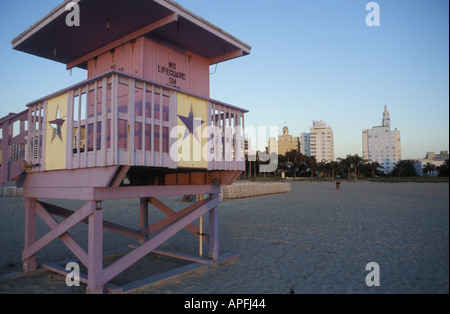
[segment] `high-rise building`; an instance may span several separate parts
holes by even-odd
[[[313,125],[310,129],[309,137],[310,145],[310,152],[309,156],[314,156],[317,162],[327,162],[334,161],[334,136],[331,127],[326,125],[326,123],[322,120],[318,121],[313,121]]]
[[[300,135],[300,153],[306,156],[311,156],[310,149],[310,133],[308,133],[302,132]]]
[[[370,129],[366,129],[362,131],[363,139],[363,159],[380,163],[384,169],[380,169],[386,174],[390,173],[394,169],[397,162],[401,160],[401,149],[400,132],[396,129],[391,131],[391,125],[389,113],[387,110],[387,105],[384,109],[382,122],[381,126],[375,126]]]
[[[278,143],[275,137],[270,137],[268,142],[267,153],[269,154],[276,153],[278,156]]]
[[[287,127],[285,126],[282,131],[282,135],[278,135],[278,154],[283,155],[284,155],[288,152],[295,150],[299,151],[299,137],[294,137],[291,135],[289,135],[289,131]]]

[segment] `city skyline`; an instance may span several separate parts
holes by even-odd
[[[377,1],[380,8],[380,26],[368,26],[366,4],[370,1],[350,0],[345,2],[327,1],[262,1],[213,0],[177,0],[179,4],[241,40],[252,47],[251,55],[211,67],[211,98],[250,110],[245,119],[246,125],[261,126],[278,126],[280,134],[283,126],[288,126],[291,134],[298,136],[308,128],[311,120],[324,120],[334,128],[335,159],[350,154],[363,155],[361,131],[379,123],[379,113],[386,104],[393,118],[392,125],[402,131],[402,159],[423,158],[428,151],[449,151],[449,96],[448,1]],[[81,69],[66,70],[64,65],[12,50],[11,40],[63,1],[56,0],[34,2],[19,0],[5,3],[1,15],[0,54],[3,73],[1,79],[0,117],[25,110],[28,103],[86,79],[87,73]],[[257,143],[259,149],[267,147],[268,133],[264,143]]]

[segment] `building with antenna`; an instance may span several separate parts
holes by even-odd
[[[278,154],[283,155],[283,156],[288,152],[295,150],[299,151],[299,145],[300,147],[299,141],[299,137],[293,137],[293,136],[289,134],[289,130],[287,126],[285,126],[282,131],[282,135],[278,135]]]
[[[389,174],[394,169],[397,162],[401,160],[401,147],[400,132],[396,129],[391,131],[391,123],[389,113],[385,105],[381,126],[375,126],[370,129],[365,129],[362,131],[363,141],[363,158],[372,162],[377,162],[385,169],[381,169],[385,174]]]

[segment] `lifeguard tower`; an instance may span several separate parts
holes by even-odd
[[[26,110],[18,114],[12,114],[0,120],[1,184],[13,179],[22,187],[25,200],[25,246],[22,256],[25,273],[36,269],[35,254],[55,240],[61,239],[88,271],[81,281],[87,283],[88,293],[101,293],[108,287],[113,291],[121,291],[107,285],[113,278],[185,228],[209,247],[208,259],[157,250],[161,253],[206,264],[219,260],[218,213],[220,186],[232,184],[244,169],[244,114],[248,111],[209,98],[209,70],[211,65],[249,54],[251,47],[170,0],[80,0],[64,2],[12,41],[13,49],[66,64],[67,69],[78,67],[87,70],[87,80],[27,104]],[[140,229],[133,229],[103,220],[103,200],[140,198]],[[103,228],[140,239],[140,245],[107,267],[103,268]],[[210,196],[178,212],[163,204],[157,197],[173,195],[205,195]],[[67,230],[80,223],[88,223],[88,248],[84,248],[71,237]],[[43,199],[85,200],[87,204],[75,211],[41,201]],[[161,211],[168,217],[150,225],[148,221],[148,203]],[[37,215],[52,229],[40,238],[36,239],[36,219]],[[207,233],[194,223],[207,214],[210,220]],[[80,14],[79,26],[67,22],[76,9]],[[46,265],[50,270],[64,272],[59,267]],[[52,216],[65,217],[60,224]]]

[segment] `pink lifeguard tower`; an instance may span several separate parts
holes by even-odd
[[[78,67],[87,70],[87,80],[29,103],[26,110],[0,119],[0,184],[13,180],[22,187],[25,200],[25,245],[22,256],[25,273],[36,270],[36,253],[58,238],[72,251],[77,260],[86,266],[87,274],[80,279],[87,284],[87,293],[120,292],[125,289],[108,284],[114,277],[151,252],[187,259],[205,265],[219,260],[218,213],[220,186],[232,184],[244,169],[244,109],[210,99],[209,70],[211,65],[250,54],[251,47],[170,0],[79,0],[64,2],[12,41],[13,49],[66,64],[67,69]],[[103,220],[103,200],[140,198],[140,228],[134,229]],[[189,256],[157,249],[160,245],[185,228],[209,247],[208,258]],[[140,244],[108,267],[103,267],[103,229],[140,239]],[[163,204],[157,197],[176,195],[205,195],[209,196],[178,212]],[[83,248],[67,231],[79,223],[88,223],[88,248]],[[85,200],[85,205],[74,211],[41,201],[44,199]],[[166,218],[149,225],[148,220],[149,203],[165,214]],[[38,215],[52,230],[38,239],[36,235],[36,219]],[[205,233],[197,222],[208,213],[209,227]],[[45,268],[65,274],[65,269],[57,264],[46,264]],[[79,26],[67,22],[78,11],[80,15]],[[52,216],[64,217],[59,224]]]

